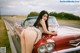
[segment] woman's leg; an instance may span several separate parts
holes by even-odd
[[[37,34],[35,30],[29,27],[30,28],[25,29],[24,35],[25,39],[26,52],[27,53],[32,53],[32,50],[34,45],[35,39],[36,41]]]
[[[20,37],[21,49],[21,53],[26,53],[25,46],[25,40],[24,33],[24,29],[21,33]]]

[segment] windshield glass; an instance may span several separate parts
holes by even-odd
[[[50,15],[48,22],[49,25],[58,25],[58,23],[55,17],[51,16]]]
[[[25,22],[25,26],[32,26],[35,22],[37,18],[37,16],[33,17],[28,17]],[[48,22],[49,25],[58,25],[58,23],[55,17],[51,16],[50,15]]]

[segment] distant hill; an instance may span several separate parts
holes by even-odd
[[[80,17],[69,13],[62,12],[58,13],[54,12],[50,12],[49,16],[50,14],[50,16],[54,16],[60,19],[73,20],[80,20]]]

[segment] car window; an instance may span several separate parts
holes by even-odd
[[[36,19],[29,19],[31,20],[27,20],[25,23],[25,26],[31,26],[35,23]]]
[[[23,21],[23,25],[26,26],[33,26],[33,25],[35,22],[37,18],[37,16],[32,16],[34,17],[29,17]]]

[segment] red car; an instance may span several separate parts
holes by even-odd
[[[51,16],[49,16],[49,22],[48,20],[49,26],[49,30],[52,31],[54,30],[57,31],[57,35],[55,36],[50,35],[46,34],[42,34],[42,38],[35,44],[34,45],[33,53],[80,53],[80,29],[66,26],[60,26],[57,21],[55,17]],[[27,27],[28,26],[32,26],[36,20],[37,18],[37,16],[32,16],[34,17],[29,17],[22,22],[20,23],[16,23],[15,26],[16,32],[17,34],[21,33],[22,29]]]

